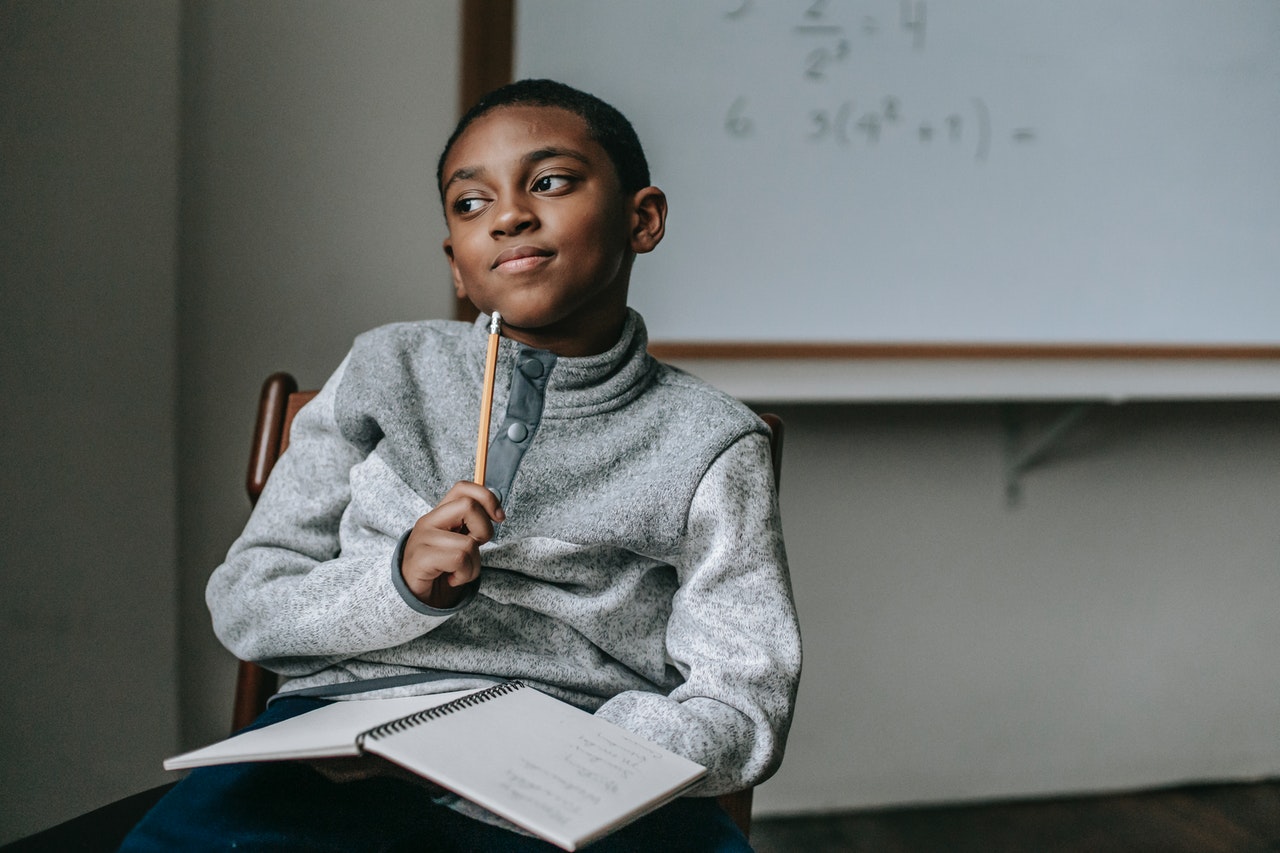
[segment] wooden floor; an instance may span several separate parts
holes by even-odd
[[[752,824],[751,841],[758,853],[833,853],[837,851],[874,851],[878,853],[1067,853],[1216,853],[1243,851],[1280,851],[1280,780],[1254,784],[1206,785],[1124,795],[984,805],[874,810],[817,816],[757,817]]]

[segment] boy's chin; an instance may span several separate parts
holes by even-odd
[[[533,334],[549,332],[553,331],[556,325],[545,318],[533,316],[533,317],[516,313],[509,315],[505,312],[500,311],[502,322],[502,327],[508,330]]]
[[[522,305],[517,302],[480,310],[485,314],[491,316],[495,310],[500,314],[504,327],[531,332],[547,330],[563,324],[566,318],[563,314],[543,305]]]
[[[514,311],[510,314],[499,309],[502,320],[502,328],[505,336],[538,347],[548,346],[552,340],[577,339],[582,333],[581,323],[565,317]]]

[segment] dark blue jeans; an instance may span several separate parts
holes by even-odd
[[[553,845],[468,818],[434,802],[429,787],[387,776],[334,783],[303,762],[272,762],[227,765],[195,769],[163,798],[126,837],[121,851],[288,850],[331,851],[556,851]],[[592,851],[701,851],[721,853],[750,850],[745,838],[713,798],[681,798],[588,847]],[[276,701],[254,724],[256,728],[321,706],[322,700],[295,698]]]

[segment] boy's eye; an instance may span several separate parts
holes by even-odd
[[[569,185],[570,181],[569,177],[561,175],[547,175],[539,177],[534,183],[533,188],[534,192],[548,192],[563,188]]]
[[[476,212],[480,210],[484,203],[484,199],[477,197],[462,197],[453,202],[453,209],[455,213],[462,215]]]

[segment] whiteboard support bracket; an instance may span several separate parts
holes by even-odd
[[[1080,403],[1072,406],[1064,412],[1034,440],[1023,440],[1023,425],[1015,406],[1007,406],[1003,408],[1005,493],[1006,505],[1011,508],[1019,506],[1022,496],[1022,478],[1027,472],[1045,461],[1066,436],[1096,405],[1089,403]]]

